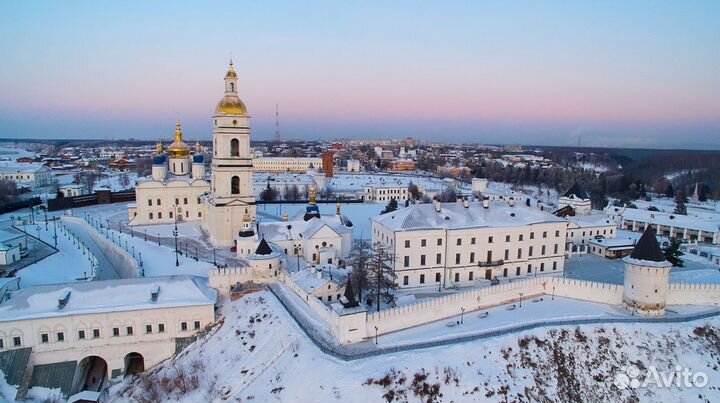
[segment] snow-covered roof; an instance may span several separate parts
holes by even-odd
[[[2,229],[0,229],[0,242],[5,242],[14,240],[25,236],[25,234],[17,232],[9,231]]]
[[[608,216],[602,213],[597,214],[583,215],[569,216],[565,218],[576,225],[581,228],[595,227],[608,226],[612,226],[616,225]]]
[[[110,312],[133,311],[137,310],[209,305],[216,303],[216,291],[208,287],[207,279],[194,276],[171,276],[68,283],[30,287],[14,292],[9,300],[0,303],[0,322],[41,318]],[[70,294],[64,307],[60,308],[59,302]],[[153,291],[160,289],[157,298],[153,300]]]
[[[10,173],[31,174],[47,168],[41,163],[20,163],[8,162],[0,163],[0,173]]]
[[[347,283],[349,271],[347,269],[336,267],[338,266],[327,264],[317,266],[309,267],[291,274],[291,276],[294,282],[307,293],[311,293],[323,287],[329,282],[342,286]]]
[[[503,201],[489,202],[489,208],[484,208],[481,203],[471,201],[466,209],[461,202],[441,203],[440,213],[436,211],[434,204],[417,204],[372,218],[372,220],[395,231],[404,231],[434,229],[457,229],[491,227],[501,228],[523,226],[539,223],[565,223],[565,220],[545,211],[519,204],[512,206]]]
[[[693,230],[697,230],[714,233],[720,231],[720,219],[699,218],[691,216],[651,211],[647,210],[627,208],[622,214],[623,219],[633,221],[645,222],[664,226],[680,228],[687,228]],[[614,207],[618,209],[616,214],[623,210],[619,207]]]

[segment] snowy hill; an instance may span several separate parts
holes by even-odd
[[[305,402],[449,402],[482,401],[497,402],[574,401],[677,401],[710,402],[720,400],[720,319],[677,325],[618,325],[544,329],[478,342],[393,354],[347,362],[325,355],[303,334],[272,294],[261,292],[222,307],[223,320],[177,357],[137,377],[114,386],[110,392],[111,401],[153,402],[158,401],[196,402],[201,401],[266,402],[270,401]],[[639,372],[640,383],[651,366],[666,375],[674,375],[677,365],[704,372],[709,383],[703,388],[675,387],[671,388],[615,386],[616,379],[630,379]]]

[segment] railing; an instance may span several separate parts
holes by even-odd
[[[504,264],[504,260],[503,259],[492,261],[478,262],[478,267],[492,267],[501,266]]]

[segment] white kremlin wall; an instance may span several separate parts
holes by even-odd
[[[691,284],[671,283],[668,288],[667,305],[695,305],[720,306],[720,284]]]
[[[122,248],[106,238],[84,220],[76,217],[65,216],[61,218],[64,221],[69,221],[79,225],[84,228],[85,232],[92,238],[101,250],[104,257],[117,269],[121,271],[118,274],[120,278],[133,278],[139,276],[139,269],[136,260]]]

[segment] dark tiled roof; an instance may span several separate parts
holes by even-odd
[[[5,375],[7,384],[16,386],[20,386],[22,382],[24,374],[28,364],[32,348],[28,347],[26,348],[22,348],[4,351],[0,352],[0,369]]]
[[[630,257],[634,259],[658,262],[662,262],[665,261],[665,256],[658,243],[655,231],[651,225],[648,225],[635,247]]]
[[[564,195],[565,197],[569,197],[575,194],[576,198],[584,199],[590,199],[590,197],[584,185],[578,182],[576,182]]]
[[[64,396],[68,397],[70,393],[74,375],[77,364],[77,361],[67,361],[57,363],[37,365],[34,366],[32,376],[30,381],[29,388],[37,386],[45,387],[51,389],[59,388]]]
[[[273,252],[271,248],[263,236],[255,252],[256,255],[269,255]]]

